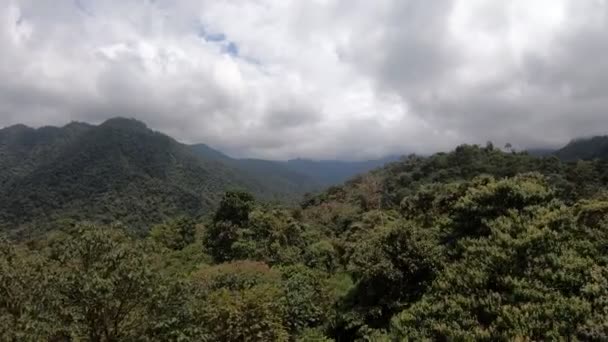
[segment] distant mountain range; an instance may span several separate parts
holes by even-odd
[[[377,160],[357,162],[297,159],[286,161],[232,158],[204,144],[185,145],[168,136],[150,129],[144,123],[131,119],[115,118],[98,125],[72,123],[62,127],[46,127],[35,129],[21,125],[11,126],[0,130],[0,230],[26,235],[33,228],[42,230],[61,221],[71,220],[80,221],[86,220],[104,223],[120,222],[144,231],[151,225],[179,215],[197,216],[209,214],[226,190],[239,189],[249,191],[262,200],[288,202],[300,199],[303,194],[338,184],[400,158],[393,156]],[[577,139],[558,151],[529,151],[534,155],[554,155],[564,160],[608,158],[608,137],[595,137],[588,139]]]
[[[238,168],[252,175],[264,178],[272,178],[286,184],[299,184],[316,189],[341,183],[359,174],[362,174],[391,162],[399,160],[400,156],[389,156],[380,159],[361,161],[318,160],[304,159],[294,159],[286,161],[271,161],[259,159],[238,159],[232,158],[204,144],[191,145],[192,150],[204,158],[211,158],[225,162]]]
[[[555,155],[561,159],[567,161],[573,161],[579,159],[587,160],[596,159],[608,159],[608,136],[596,136],[596,137],[576,139],[572,141],[564,147],[556,152]]]
[[[97,126],[81,123],[72,123],[63,127],[46,127],[35,129],[21,125],[11,126],[0,130],[0,229],[27,234],[34,226],[39,230],[67,219],[101,222],[120,222],[144,230],[150,225],[178,215],[198,216],[208,213],[226,190],[239,189],[250,191],[263,200],[284,201],[294,200],[307,192],[318,190],[328,185],[339,183],[354,175],[382,165],[386,160],[363,162],[351,162],[298,160],[282,162],[253,159],[233,159],[205,145],[184,145],[165,135],[151,130],[143,123],[132,119],[116,118]]]

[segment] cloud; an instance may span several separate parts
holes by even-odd
[[[90,0],[42,2],[31,0],[8,0],[0,3],[0,45],[4,54],[0,62],[0,126],[23,123],[35,126],[64,124],[72,120],[99,122],[114,116],[134,117],[185,142],[204,142],[237,156],[276,158],[367,158],[393,153],[447,150],[460,143],[509,142],[522,147],[558,146],[574,137],[608,132],[607,109],[608,62],[605,58],[608,11],[607,1],[545,0],[530,1],[438,0],[380,0],[248,1]]]

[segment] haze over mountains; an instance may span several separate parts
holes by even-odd
[[[452,151],[426,156],[411,155],[381,166],[395,157],[365,162],[235,159],[205,145],[185,145],[132,119],[115,118],[98,125],[72,123],[66,126],[34,129],[19,124],[0,131],[0,295],[0,340],[21,340],[17,336],[37,341],[73,335],[71,340],[118,341],[148,336],[150,340],[219,341],[242,341],[244,336],[255,336],[252,341],[460,340],[500,340],[504,337],[534,336],[537,341],[556,336],[580,336],[580,340],[605,340],[608,332],[595,330],[605,318],[605,247],[608,242],[608,159],[606,137],[575,140],[557,152],[529,152],[461,144]],[[577,320],[563,319],[561,312],[574,312],[585,307]],[[514,316],[517,322],[504,325]]]
[[[176,215],[198,216],[207,214],[217,203],[224,192],[233,189],[243,189],[266,201],[291,202],[301,199],[303,194],[320,190],[331,185],[338,184],[399,158],[395,156],[363,162],[296,160],[278,161],[232,158],[203,144],[185,145],[164,134],[150,130],[144,123],[132,119],[114,118],[97,126],[84,123],[71,123],[63,127],[45,127],[34,129],[21,125],[0,129],[0,223],[3,229],[24,228],[35,222],[39,229],[60,219],[89,220],[97,222],[121,222],[142,229]],[[576,140],[554,154],[565,160],[603,158],[608,156],[606,137],[598,137],[588,140]]]
[[[357,174],[379,166],[395,158],[364,162],[315,161],[301,160],[282,162],[251,159],[234,159],[204,145],[184,145],[165,135],[148,129],[144,123],[132,119],[114,118],[97,126],[81,123],[72,123],[62,127],[46,127],[34,129],[21,125],[0,129],[0,225],[5,228],[26,227],[33,222],[51,225],[57,219],[89,220],[99,222],[120,222],[144,229],[145,225],[179,215],[197,216],[208,213],[225,191],[232,189],[248,190],[263,200],[288,202],[298,199],[303,193],[319,190],[323,187],[341,182]]]

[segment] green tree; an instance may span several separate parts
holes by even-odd
[[[386,227],[381,227],[372,231],[355,245],[348,268],[356,281],[356,286],[347,299],[348,306],[352,308],[358,317],[360,324],[378,328],[387,326],[391,317],[403,307],[419,298],[437,275],[441,268],[442,256],[442,250],[438,243],[437,234],[431,230],[424,230],[409,221],[397,221]]]
[[[196,225],[193,219],[185,217],[181,217],[171,221],[154,227],[151,231],[150,235],[153,240],[169,249],[176,250],[181,250],[195,241]]]
[[[605,214],[596,214],[606,210],[605,204],[582,202],[577,212],[558,201],[550,200],[552,191],[540,177],[523,176],[499,181],[476,182],[457,203],[454,215],[459,219],[464,211],[469,218],[467,232],[458,239],[453,246],[452,261],[440,274],[423,296],[393,319],[391,332],[394,339],[426,340],[547,340],[604,339],[608,336],[606,326],[600,318],[607,312],[604,290],[608,272],[602,250],[607,237],[601,229],[605,228]],[[464,219],[453,220],[453,229],[463,229]]]
[[[280,285],[280,274],[262,263],[247,261],[237,261],[237,262],[208,267],[204,267],[192,277],[194,286],[197,294],[194,302],[197,320],[205,340],[214,341],[288,341],[288,333],[284,323],[285,315],[285,309],[282,289]]]
[[[0,237],[0,340],[7,341],[39,341],[51,336],[60,336],[62,326],[57,324],[53,312],[60,304],[56,294],[57,289],[53,277],[53,265],[41,256],[28,250],[13,245]]]
[[[232,248],[233,244],[239,239],[239,231],[247,226],[249,222],[249,215],[253,208],[255,203],[252,195],[245,192],[234,191],[226,193],[220,203],[219,207],[215,213],[212,221],[207,230],[205,240],[205,246],[216,262],[224,262],[234,259]]]
[[[160,274],[151,268],[151,263],[145,251],[138,242],[133,241],[120,232],[100,227],[87,227],[79,231],[77,235],[53,246],[52,256],[60,264],[60,271],[57,275],[57,292],[64,307],[57,314],[59,321],[67,328],[66,332],[74,339],[86,339],[92,341],[107,341],[134,340],[147,336],[163,340],[163,334],[172,334],[180,329],[185,334],[188,330],[185,324],[188,320],[180,321],[188,314],[180,311],[185,308],[186,296],[172,288],[178,284],[164,280]],[[160,305],[164,310],[157,310]]]

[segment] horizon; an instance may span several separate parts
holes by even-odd
[[[64,128],[73,124],[78,124],[87,125],[95,127],[103,124],[108,121],[117,120],[133,120],[144,125],[147,128],[155,132],[160,133],[169,137],[181,144],[192,147],[199,146],[204,146],[230,158],[244,160],[250,159],[255,160],[264,160],[276,162],[288,162],[301,160],[315,162],[340,162],[347,163],[370,162],[396,159],[410,155],[427,156],[437,153],[446,153],[454,150],[456,147],[464,145],[473,145],[482,146],[491,143],[498,149],[505,150],[501,145],[497,145],[492,141],[488,141],[484,144],[468,143],[461,143],[444,150],[440,150],[427,153],[422,153],[415,151],[406,151],[389,154],[374,156],[368,158],[358,159],[338,158],[320,159],[296,156],[286,159],[259,158],[254,156],[238,155],[232,155],[203,141],[195,142],[184,142],[162,131],[149,127],[146,122],[138,119],[120,116],[116,116],[97,123],[93,123],[75,120],[59,125],[51,125],[31,126],[21,123],[0,127],[0,131],[14,127],[22,126],[31,129],[37,130],[47,128]],[[522,151],[550,151],[554,152],[572,142],[588,140],[594,138],[608,136],[608,134],[601,134],[599,135],[591,135],[571,138],[571,139],[559,145],[551,147],[536,147],[530,148],[517,146],[517,143],[506,142],[512,146],[513,150]]]
[[[150,127],[187,143],[203,142],[231,156],[284,160],[293,158],[359,160],[411,151],[422,154],[445,151],[461,144],[510,143],[521,149],[556,148],[575,138],[607,134],[608,124],[604,112],[608,104],[604,89],[608,86],[608,65],[600,59],[608,20],[608,3],[601,1],[552,0],[496,2],[459,0],[455,1],[383,0],[374,3],[339,0],[277,2],[273,0],[220,2],[206,1],[103,1],[84,0],[46,3],[30,0],[10,0],[0,5],[0,43],[5,54],[0,66],[0,125],[57,126],[70,121],[98,123],[118,115],[136,118]]]

